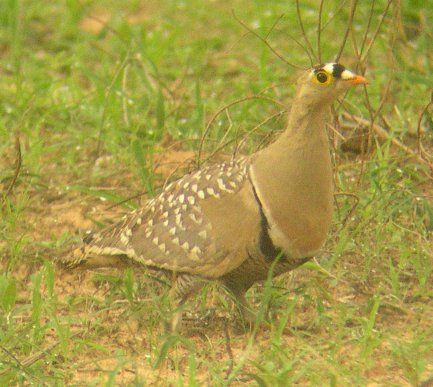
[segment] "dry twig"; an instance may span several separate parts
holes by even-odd
[[[29,373],[27,369],[29,367],[46,356],[48,354],[56,347],[59,345],[60,341],[56,341],[56,342],[47,347],[46,349],[39,351],[32,355],[21,361],[8,350],[1,345],[0,348],[10,357],[15,361],[17,368],[33,377],[36,377]],[[0,371],[0,376],[4,375],[11,371],[13,367],[7,367]],[[77,335],[75,333],[72,337]]]
[[[321,29],[322,21],[322,17],[324,0],[321,0],[320,3],[318,16],[317,29],[317,47],[318,59],[319,63],[322,63],[321,54],[321,34],[322,30]]]
[[[211,127],[213,123],[220,114],[225,111],[229,108],[240,103],[250,100],[259,99],[271,102],[280,106],[286,109],[286,106],[278,101],[269,97],[257,95],[249,96],[237,100],[220,108],[211,118],[207,124],[204,132],[200,140],[197,156],[197,167],[200,168],[204,144],[205,140],[209,133]]]
[[[311,64],[311,66],[313,66],[313,62],[311,56],[312,55],[313,55],[315,60],[317,60],[317,56],[314,53],[314,51],[310,42],[306,34],[302,19],[302,17],[300,11],[300,7],[299,0],[296,0],[297,15],[299,24],[303,38],[308,48],[306,51],[309,55]]]
[[[341,223],[342,227],[341,228],[343,229],[350,218],[354,212],[358,205],[360,200],[358,196],[356,194],[348,192],[337,192],[335,193],[334,194],[334,198],[335,200],[337,196],[347,196],[351,197],[355,199],[355,202],[350,209]],[[340,213],[340,208],[336,199],[335,201],[337,205],[338,215],[339,220],[341,216]]]
[[[304,68],[300,66],[294,64],[288,61],[271,46],[267,40],[269,33],[267,35],[265,39],[252,29],[246,25],[243,21],[238,18],[234,11],[235,10],[232,10],[232,14],[236,21],[252,34],[262,41],[272,52],[275,55],[281,60],[288,65],[297,69],[303,70]],[[271,32],[275,25],[275,22],[271,30]],[[277,19],[278,23],[279,19]],[[297,42],[296,39],[295,42]]]
[[[379,138],[383,140],[389,141],[395,146],[406,153],[411,157],[413,157],[424,164],[428,164],[419,154],[395,138],[390,135],[387,130],[386,130],[381,126],[375,123],[371,125],[371,121],[358,116],[354,116],[344,111],[342,114],[346,119],[354,120],[358,125],[369,127],[370,125]]]
[[[372,47],[380,31],[386,16],[387,16],[389,8],[393,0],[389,0],[383,13],[382,14],[381,19],[376,30],[373,35],[373,36],[368,45],[362,57],[360,60],[361,63],[364,63],[368,55],[368,54]]]
[[[357,4],[357,0],[353,0],[351,4],[351,8],[348,23],[342,43],[340,47],[340,49],[336,57],[335,61],[338,62],[341,56],[345,46],[347,39],[352,28],[354,16],[356,10]]]

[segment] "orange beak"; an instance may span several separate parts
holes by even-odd
[[[369,82],[365,77],[358,75],[353,76],[355,77],[345,80],[346,83],[353,85],[364,84],[368,84]]]

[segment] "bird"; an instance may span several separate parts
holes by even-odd
[[[170,330],[177,333],[182,321],[182,306],[209,281],[218,281],[233,295],[244,321],[253,323],[256,315],[244,296],[252,285],[266,279],[271,269],[274,277],[297,268],[318,254],[324,243],[331,225],[333,209],[333,171],[326,125],[332,103],[352,86],[368,84],[368,80],[338,63],[331,62],[315,66],[298,74],[296,90],[288,115],[286,127],[274,142],[252,154],[233,158],[192,172],[169,184],[155,197],[108,228],[87,236],[81,246],[64,258],[62,263],[67,269],[118,266],[134,263],[163,274],[171,281],[170,298],[174,312],[168,324]]]

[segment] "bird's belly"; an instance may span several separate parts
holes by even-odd
[[[220,279],[225,285],[232,289],[234,288],[247,290],[255,283],[266,280],[270,274],[275,277],[290,271],[301,265],[310,259],[312,257],[307,257],[300,259],[290,259],[284,256],[278,256],[273,259],[263,256],[259,248],[256,247],[251,249],[248,254],[248,258],[237,268],[226,274]],[[273,273],[269,273],[271,269]],[[274,262],[276,258],[278,261]]]
[[[332,215],[331,211],[325,211],[322,213],[315,213],[315,217],[299,217],[298,221],[282,222],[283,223],[276,222],[272,224],[269,230],[269,234],[275,246],[283,250],[286,255],[292,258],[296,258],[311,257],[317,254],[322,247],[326,240],[329,228],[330,228]]]

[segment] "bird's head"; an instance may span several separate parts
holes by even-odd
[[[362,84],[367,84],[368,80],[362,76],[358,75],[347,69],[342,65],[338,63],[329,63],[319,65],[309,70],[299,77],[297,94],[298,98],[302,99],[303,103],[311,106],[318,105],[329,105],[341,94],[352,86]]]

